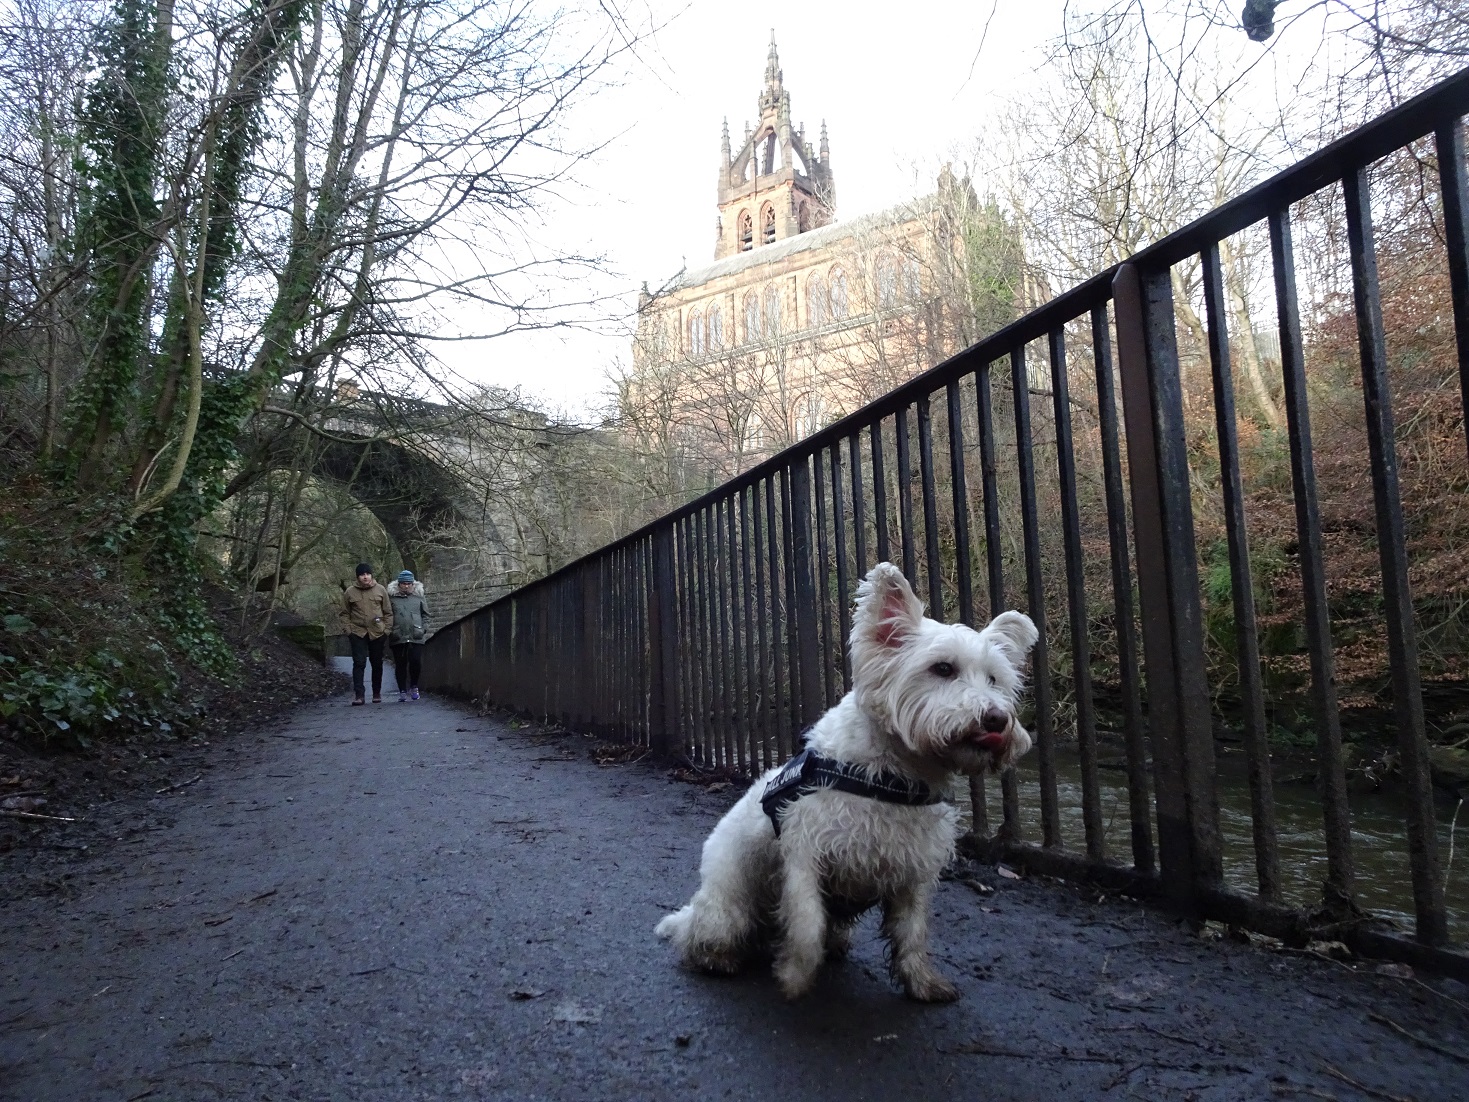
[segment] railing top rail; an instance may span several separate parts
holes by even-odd
[[[1469,66],[1131,256],[1127,262],[1146,268],[1170,266],[1339,180],[1350,170],[1369,164],[1469,114],[1469,71]],[[654,521],[484,606],[488,608],[556,581],[603,555],[643,539],[796,463],[927,396],[1110,300],[1112,281],[1119,266],[1115,264],[840,420]],[[475,614],[471,612],[444,626],[441,631]]]

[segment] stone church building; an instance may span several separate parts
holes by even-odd
[[[639,300],[632,369],[619,388],[623,419],[654,450],[687,452],[712,473],[726,478],[837,419],[940,361],[1013,316],[1019,303],[1019,244],[992,203],[981,205],[968,182],[943,169],[935,193],[852,221],[838,221],[830,145],[824,121],[814,148],[793,118],[773,35],[756,119],[735,151],[725,122],[718,173],[718,213],[713,264],[679,274],[657,291],[643,290]]]

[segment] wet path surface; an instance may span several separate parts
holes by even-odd
[[[956,1006],[926,1007],[905,1002],[887,980],[872,917],[860,926],[852,959],[829,967],[810,999],[785,1005],[765,969],[728,981],[682,973],[651,927],[693,890],[701,839],[737,794],[676,784],[644,763],[599,768],[582,737],[540,735],[434,700],[351,709],[340,699],[303,708],[288,727],[239,744],[197,783],[154,799],[167,805],[173,825],[134,837],[78,866],[66,892],[0,906],[0,1098],[33,1100],[531,1099],[1145,1099],[1404,1098],[1425,1101],[1469,1098],[1469,992],[1462,984],[1396,979],[1349,966],[1193,937],[1164,917],[1122,901],[1090,902],[1064,886],[978,874],[989,892],[952,880],[941,885],[935,924],[937,957],[965,994]]]

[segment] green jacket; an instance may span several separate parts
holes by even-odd
[[[394,614],[391,642],[395,644],[409,642],[422,643],[426,635],[426,623],[431,614],[426,604],[422,584],[415,582],[411,593],[402,596],[396,581],[387,590]]]
[[[380,583],[375,582],[372,586],[365,589],[354,583],[344,591],[341,612],[342,626],[348,634],[376,640],[392,630],[394,621],[393,609],[386,590]]]

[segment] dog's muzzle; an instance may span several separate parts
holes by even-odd
[[[962,735],[962,741],[982,751],[1000,756],[1006,751],[1013,720],[1009,713],[992,707],[984,711],[977,726],[969,729]]]

